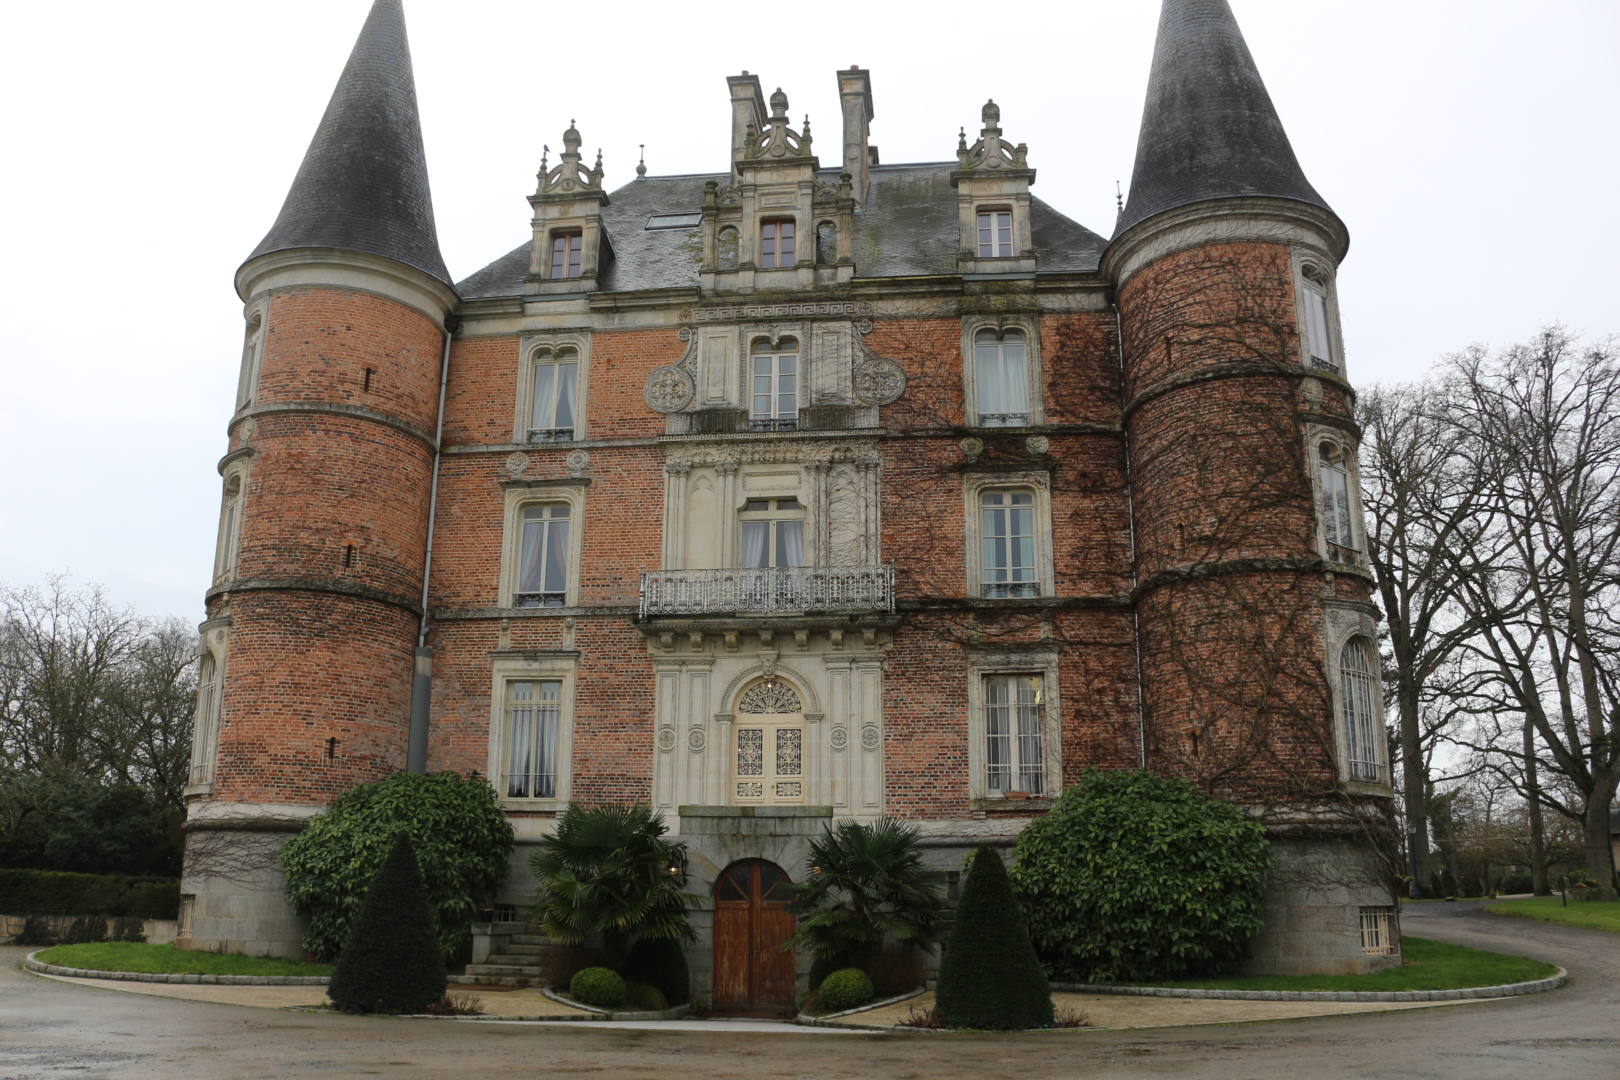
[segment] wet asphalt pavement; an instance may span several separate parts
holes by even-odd
[[[827,1037],[729,1031],[604,1030],[565,1024],[510,1025],[379,1019],[266,1010],[129,994],[41,979],[16,967],[26,949],[0,947],[0,1080],[146,1080],[337,1077],[455,1078],[595,1076],[681,1080],[767,1080],[778,1077],[877,1078],[1017,1077],[1023,1079],[1102,1077],[1286,1080],[1317,1077],[1620,1080],[1620,935],[1488,916],[1465,903],[1406,906],[1402,913],[1404,932],[1544,959],[1569,969],[1571,984],[1553,993],[1455,1007],[1266,1023],[1128,1031],[1065,1031],[1007,1036],[916,1034]]]

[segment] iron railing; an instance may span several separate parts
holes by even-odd
[[[893,611],[895,591],[893,565],[865,566],[671,570],[644,572],[641,577],[640,615],[740,614],[802,613],[824,611]]]

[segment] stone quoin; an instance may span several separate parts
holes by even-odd
[[[347,788],[403,770],[477,772],[497,788],[520,844],[498,906],[523,909],[533,896],[523,857],[569,802],[651,802],[691,850],[699,942],[688,951],[697,995],[770,1009],[787,990],[730,973],[773,944],[715,940],[716,912],[737,927],[776,925],[780,881],[803,875],[807,843],[831,820],[899,816],[920,827],[930,863],[953,872],[981,842],[1003,847],[1087,768],[1144,768],[1185,778],[1255,815],[1272,837],[1274,864],[1254,971],[1363,971],[1399,961],[1387,844],[1391,793],[1355,466],[1356,439],[1334,281],[1349,240],[1344,225],[1304,177],[1225,0],[1164,0],[1132,179],[1110,237],[1086,229],[1032,194],[1041,142],[991,101],[935,163],[883,163],[872,140],[873,80],[859,66],[837,71],[839,124],[795,123],[786,96],[747,72],[727,78],[731,158],[710,175],[655,176],[644,163],[618,188],[574,124],[544,153],[521,244],[458,283],[440,258],[401,3],[376,0],[275,225],[235,276],[247,323],[207,617],[189,804],[182,943],[283,956],[302,951],[274,857],[284,840]]]

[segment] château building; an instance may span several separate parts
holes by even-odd
[[[1275,859],[1256,971],[1368,970],[1396,959],[1388,839],[1391,796],[1355,467],[1356,435],[1334,285],[1349,234],[1302,172],[1225,0],[1164,0],[1128,199],[1106,236],[1069,219],[1035,195],[1039,139],[994,105],[933,163],[885,163],[872,140],[874,89],[866,69],[836,71],[841,123],[816,136],[756,74],[727,77],[731,157],[705,175],[647,176],[611,188],[572,125],[541,168],[515,248],[458,282],[439,251],[400,1],[376,0],[278,218],[235,276],[247,331],[223,474],[223,511],[203,639],[181,935],[195,947],[290,955],[301,947],[274,857],[283,840],[346,788],[403,770],[478,772],[494,785],[520,841],[501,907],[532,902],[523,857],[569,802],[651,802],[690,849],[700,942],[690,951],[697,991],[724,1005],[773,1006],[795,964],[760,927],[829,821],[897,816],[918,825],[934,864],[953,871],[978,843],[1006,845],[1088,768],[1151,768],[1238,803],[1267,826]]]

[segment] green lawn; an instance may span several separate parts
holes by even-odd
[[[55,946],[39,953],[38,959],[47,963],[90,970],[153,973],[285,976],[326,976],[331,974],[333,965],[305,963],[286,959],[246,956],[199,951],[178,950],[168,944],[161,945],[121,942],[107,942]]]
[[[1494,903],[1484,908],[1489,913],[1524,918],[1552,923],[1620,932],[1620,901],[1591,901],[1571,900],[1566,908],[1559,896],[1512,900]]]
[[[1455,989],[1527,981],[1556,974],[1556,966],[1542,962],[1448,944],[1418,937],[1402,936],[1404,965],[1367,975],[1337,975],[1255,976],[1153,983],[1161,986],[1213,989],[1299,991],[1387,991]]]

